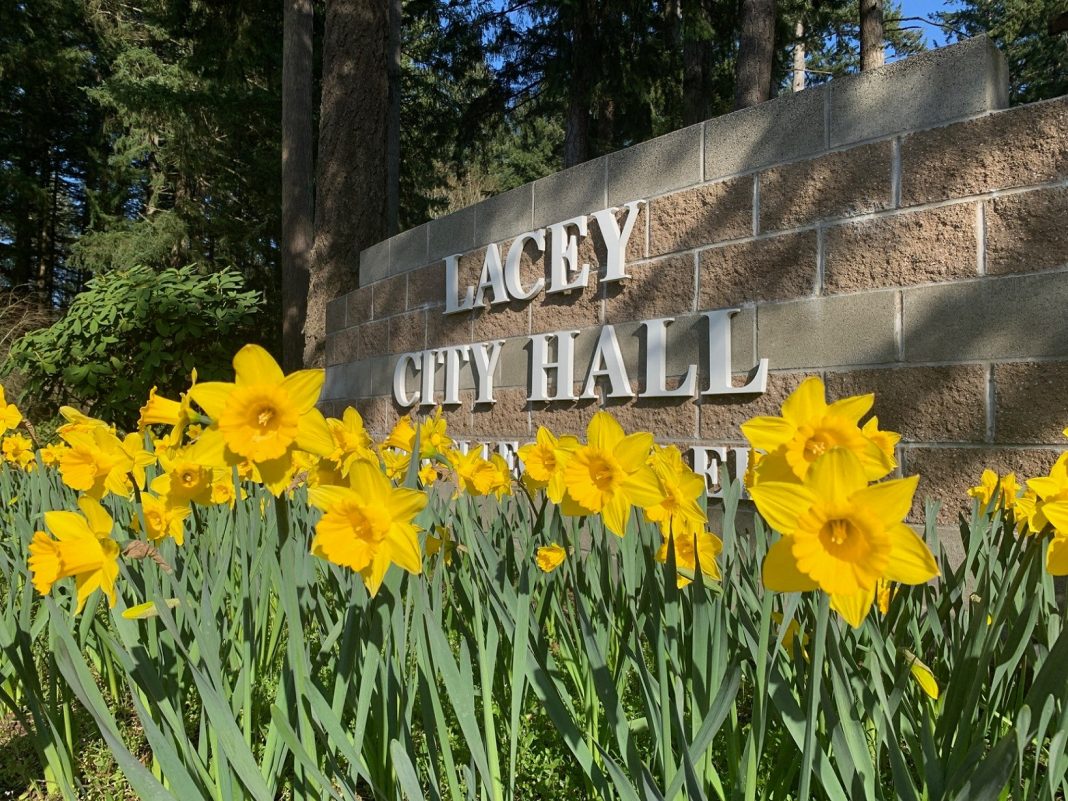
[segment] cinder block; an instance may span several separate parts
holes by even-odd
[[[1064,313],[1068,300],[1068,283],[1064,275],[1055,273],[991,278],[934,286],[903,289],[903,359],[910,362],[939,361],[990,360],[1044,357],[1068,357],[1068,316]]]
[[[815,292],[817,273],[817,234],[811,230],[764,238],[707,249],[699,252],[699,284],[698,309],[713,309],[761,301],[786,300],[810,296]]]
[[[425,344],[427,310],[420,309],[393,316],[389,320],[389,353],[404,353],[422,350]]]
[[[967,196],[995,190],[1055,181],[1068,177],[1068,95],[1056,99],[1022,106],[976,119],[912,134],[904,137],[901,145],[901,205],[905,206]]]
[[[704,123],[704,179],[710,180],[751,171],[759,168],[796,160],[816,154],[826,149],[825,109],[829,85],[821,85],[797,93],[785,94],[764,103],[709,120]]]
[[[392,396],[392,383],[394,367],[398,358],[397,356],[377,356],[365,361],[367,363],[370,381],[370,390],[367,395],[387,395]]]
[[[703,396],[700,401],[700,438],[711,444],[734,443],[738,444],[747,443],[740,429],[741,424],[756,416],[780,416],[782,403],[810,373],[770,371],[768,378],[767,391],[760,395]]]
[[[658,443],[674,441],[681,443],[683,451],[696,436],[698,425],[698,409],[692,398],[646,398],[637,397],[630,399],[606,399],[605,407],[614,416],[627,434],[641,431],[652,432]],[[669,389],[672,382],[668,382]]]
[[[986,430],[986,368],[980,365],[957,365],[942,367],[901,367],[826,373],[827,396],[834,399],[869,393],[875,393],[874,414],[878,416],[881,428],[900,432],[905,442],[973,442],[983,440]]]
[[[364,359],[377,355],[385,355],[388,351],[389,319],[373,321],[360,325],[357,330],[359,354]]]
[[[467,313],[448,315],[444,315],[444,306],[428,309],[427,343],[429,347],[434,348],[449,345],[466,344],[471,342],[472,326],[471,314]]]
[[[619,205],[634,200],[643,199],[702,182],[703,169],[701,157],[703,125],[699,124],[687,127],[608,155],[608,205]]]
[[[390,272],[390,246],[392,240],[386,239],[361,252],[359,268],[359,283],[361,287],[369,285],[388,276]]]
[[[876,138],[903,131],[927,128],[1006,107],[1008,103],[1008,72],[1005,58],[987,36],[979,36],[954,45],[922,53],[876,69],[830,81],[830,145],[835,146]]]
[[[759,176],[760,232],[799,228],[823,220],[857,215],[889,208],[891,204],[891,142],[882,141],[828,154],[812,159],[769,169]]]
[[[753,177],[748,176],[704,185],[660,197],[651,201],[650,255],[654,256],[751,236],[753,227]]]
[[[425,265],[431,260],[428,256],[428,224],[423,224],[394,236],[390,241],[390,254],[389,275],[396,275]]]
[[[684,254],[628,266],[628,280],[605,285],[606,296],[605,317],[606,322],[612,323],[685,314],[693,310],[695,291],[695,254]]]
[[[530,428],[528,408],[525,390],[517,388],[503,388],[494,392],[495,404],[477,404],[472,407],[472,415],[471,426],[476,438],[484,439],[493,438],[515,438],[524,442],[530,441]]]
[[[697,365],[698,386],[707,385],[708,341],[708,324],[703,314],[678,315],[667,328],[667,355],[665,375],[671,379],[683,376],[690,365]],[[731,351],[732,367],[735,372],[745,372],[755,366],[755,307],[741,309],[731,320]],[[633,380],[643,379],[647,356],[646,345],[646,333],[641,321],[633,321],[614,325],[627,365],[628,373]]]
[[[895,291],[878,291],[760,306],[757,310],[757,351],[760,356],[768,358],[770,367],[777,369],[815,368],[851,365],[882,364],[896,361],[895,323],[897,299]]]
[[[508,239],[533,229],[534,184],[530,183],[483,200],[475,206],[475,245],[483,245]]]
[[[601,157],[535,181],[533,187],[533,228],[541,227],[599,210],[607,207],[606,157]]]
[[[1035,271],[1068,265],[1068,186],[997,197],[986,201],[985,213],[986,227],[986,269],[988,274],[1000,274]]]
[[[349,327],[327,337],[327,366],[356,361],[359,357],[358,340],[358,327]]]
[[[346,295],[346,325],[351,327],[361,324],[371,319],[372,311],[372,289],[369,285],[358,289]]]
[[[407,281],[405,275],[397,275],[376,283],[371,287],[372,295],[372,311],[373,319],[381,319],[405,310],[406,304]]]
[[[339,331],[346,326],[346,301],[344,295],[328,302],[326,309],[326,330],[327,334]]]
[[[973,499],[967,495],[967,490],[978,484],[985,468],[993,469],[1001,476],[1013,471],[1019,481],[1046,473],[1058,455],[1057,450],[980,447],[974,448],[925,448],[917,445],[903,448],[903,474],[908,475],[919,474],[920,480],[909,520],[922,521],[926,498],[938,500],[942,504],[938,518],[938,523],[951,524],[955,522],[959,513],[970,515]]]
[[[423,268],[419,268],[407,274],[407,309],[436,305],[443,303],[445,298],[445,271],[444,262],[436,262]]]
[[[850,292],[882,287],[940,282],[975,277],[978,273],[976,221],[977,213],[976,203],[963,203],[911,213],[897,214],[829,227],[826,231],[824,250],[824,287],[827,292]]]
[[[1065,446],[1064,428],[1068,420],[1068,362],[1030,362],[1022,363],[997,364],[993,366],[995,410],[995,442],[1009,444],[1027,444],[1038,443]]]
[[[427,258],[420,264],[411,266],[417,267],[431,260],[442,258],[449,255],[463,253],[475,247],[475,228],[476,206],[470,206],[434,219],[426,224],[428,232],[428,249]]]
[[[322,398],[328,400],[367,397],[370,393],[370,366],[368,360],[350,362],[326,368],[326,375],[322,394]]]
[[[528,387],[530,354],[529,337],[524,336],[511,338],[506,340],[499,360],[496,381],[499,386],[506,387]]]

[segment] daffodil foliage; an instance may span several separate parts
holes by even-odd
[[[741,426],[752,447],[749,473],[714,502],[676,447],[625,429],[606,411],[594,413],[585,432],[539,431],[515,459],[454,441],[445,410],[399,420],[375,437],[355,408],[326,419],[318,408],[323,372],[305,369],[286,376],[266,350],[248,345],[233,358],[233,381],[191,381],[179,398],[149,392],[134,432],[66,407],[54,443],[39,442],[15,404],[0,392],[0,594],[0,704],[23,725],[47,791],[66,799],[89,797],[80,760],[86,735],[104,740],[133,796],[148,799],[429,799],[505,801],[557,796],[648,801],[687,799],[1064,799],[1068,769],[1068,639],[1053,577],[1068,573],[1068,453],[1044,477],[976,476],[972,515],[949,550],[932,502],[918,516],[917,478],[897,472],[897,433],[880,428],[872,395],[829,400],[819,378],[806,379],[774,415]]]

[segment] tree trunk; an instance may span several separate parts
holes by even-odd
[[[742,23],[735,77],[735,108],[740,109],[756,105],[770,98],[772,67],[774,52],[775,0],[742,0]]]
[[[681,44],[683,64],[683,126],[690,126],[706,119],[707,101],[704,74],[704,54],[705,44],[698,36],[700,26],[698,16],[701,12],[698,1],[691,0],[682,6],[682,40]]]
[[[403,11],[401,0],[389,0],[389,124],[387,160],[388,184],[387,213],[387,234],[391,236],[399,232],[400,156],[402,81],[402,60],[401,37]]]
[[[565,123],[565,134],[563,158],[563,166],[567,168],[585,162],[589,157],[589,128],[593,81],[591,73],[591,50],[596,46],[588,2],[579,2],[575,9],[576,18],[572,27],[571,60],[571,75],[568,104]]]
[[[804,31],[804,26],[802,22],[798,21],[795,28],[795,33],[797,40],[793,48],[792,85],[792,91],[797,92],[805,90],[806,81],[806,51],[803,39]]]
[[[356,287],[360,252],[385,238],[387,214],[387,177],[389,24],[388,4],[379,0],[327,0],[326,9],[315,211],[315,237],[305,331],[304,365],[321,366],[324,361],[326,304]]]
[[[282,215],[281,220],[282,348],[283,366],[288,371],[299,369],[303,363],[304,337],[309,285],[309,258],[312,245],[314,201],[313,196],[313,46],[312,41],[314,13],[311,0],[284,0],[282,123]]]
[[[860,40],[861,72],[885,65],[885,41],[882,0],[860,0]]]

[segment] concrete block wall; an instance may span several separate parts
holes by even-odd
[[[983,37],[708,121],[536,181],[380,243],[361,254],[359,289],[329,304],[325,412],[356,405],[372,430],[387,431],[400,412],[389,396],[397,354],[444,345],[505,339],[493,405],[474,405],[473,376],[463,375],[460,406],[444,410],[458,436],[485,441],[530,439],[539,425],[580,434],[594,410],[605,405],[630,429],[645,429],[682,446],[743,444],[738,424],[756,414],[776,414],[783,399],[806,375],[821,374],[832,397],[874,391],[880,424],[903,433],[899,456],[903,471],[923,475],[920,494],[944,498],[947,523],[984,466],[1031,476],[1046,469],[1066,443],[1061,431],[1068,422],[1068,144],[1068,97],[1007,110],[1005,60]],[[760,396],[539,404],[527,402],[529,334],[578,327],[576,373],[583,376],[601,325],[614,324],[628,367],[639,362],[638,320],[675,315],[668,374],[679,376],[690,362],[701,362],[700,311],[741,306],[732,323],[732,364],[742,372],[767,357],[771,368],[768,392]],[[591,282],[581,291],[444,317],[444,256],[460,252],[461,282],[476,283],[487,243],[506,245],[519,233],[632,200],[646,200],[628,248],[628,281],[621,285]],[[579,253],[596,273],[605,265],[604,244],[594,224]],[[531,249],[522,263],[528,278],[545,274],[545,258]]]

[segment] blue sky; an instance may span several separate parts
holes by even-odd
[[[901,0],[902,15],[908,17],[930,17],[936,12],[955,7],[957,3],[940,0]],[[939,27],[920,23],[908,23],[912,24],[921,24],[921,30],[928,48],[938,47],[946,44],[946,38],[944,32]]]

